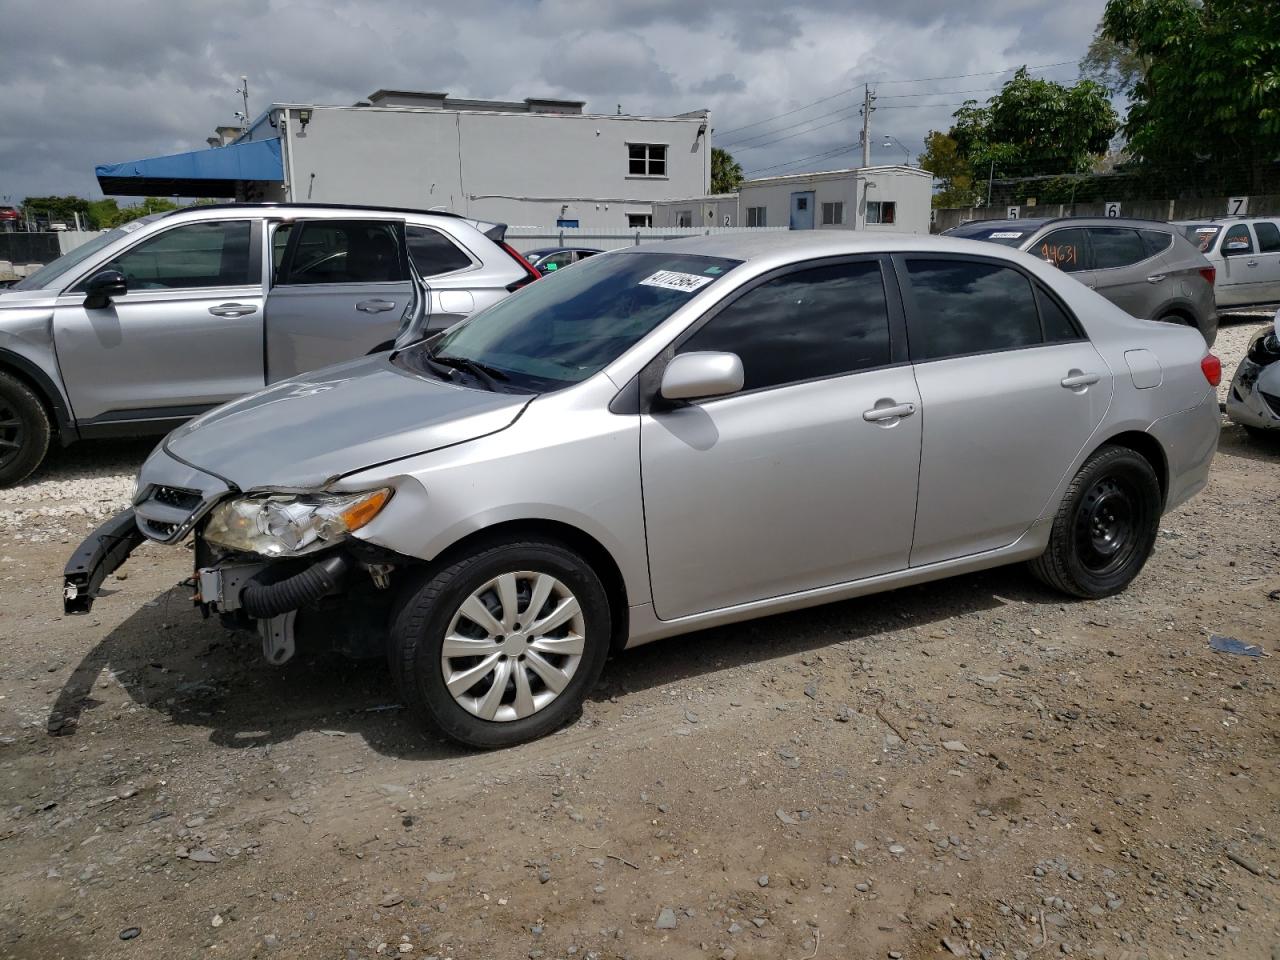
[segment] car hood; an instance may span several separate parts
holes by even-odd
[[[172,432],[163,443],[167,453],[244,491],[260,489],[316,489],[343,474],[462,442],[501,430],[512,423],[531,399],[529,395],[489,392],[401,369],[385,353],[300,376],[210,411]]]
[[[35,307],[52,306],[57,296],[57,291],[49,289],[17,290],[10,288],[0,288],[0,309],[12,307]]]

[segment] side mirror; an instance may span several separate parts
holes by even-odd
[[[665,400],[684,401],[730,395],[743,389],[745,377],[742,361],[736,354],[724,352],[694,352],[677,355],[667,366],[661,379],[660,394]]]
[[[124,295],[128,292],[127,280],[119,270],[103,270],[90,278],[86,285],[86,295],[83,305],[87,308],[96,309],[106,307],[113,298]]]
[[[1246,254],[1251,252],[1251,243],[1246,239],[1233,239],[1225,242],[1222,249],[1225,255],[1237,255]]]

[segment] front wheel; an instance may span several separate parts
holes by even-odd
[[[1156,473],[1145,457],[1127,448],[1105,445],[1085,462],[1071,483],[1055,517],[1046,553],[1029,564],[1033,574],[1044,583],[1068,594],[1085,598],[1101,598],[1120,592],[1138,575],[1154,548],[1162,505],[1162,494]]]
[[[0,371],[0,487],[18,483],[38,467],[43,460],[49,447],[52,430],[48,415],[40,400],[25,383],[7,373]]]
[[[478,748],[504,747],[533,739],[555,730],[575,714],[601,674],[609,648],[611,621],[607,594],[593,570],[577,555],[559,544],[542,541],[519,541],[483,548],[434,573],[425,583],[410,586],[393,621],[389,651],[393,674],[409,707],[454,740]]]

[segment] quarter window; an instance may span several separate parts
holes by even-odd
[[[399,241],[400,235],[399,224],[385,221],[324,220],[303,222],[297,225],[298,236],[291,238],[291,251],[280,282],[287,285],[385,282],[399,282],[407,278]]]
[[[1072,228],[1052,232],[1039,242],[1033,250],[1042,259],[1050,262],[1065,272],[1075,272],[1085,268],[1086,236],[1084,229]]]
[[[1148,256],[1155,256],[1167,250],[1172,245],[1172,234],[1157,230],[1143,229],[1139,231],[1145,245]]]
[[[909,326],[909,343],[912,360],[920,361],[1018,348],[1039,344],[1042,339],[1036,304],[1030,282],[1023,274],[1006,267],[976,261],[909,259],[907,268],[916,308]]]
[[[1036,293],[1043,329],[1045,341],[1049,343],[1077,340],[1081,338],[1081,334],[1075,323],[1058,302],[1037,285]]]
[[[1254,223],[1254,229],[1257,236],[1260,253],[1280,251],[1280,228],[1274,223],[1266,221],[1260,221]]]
[[[866,205],[866,224],[894,224],[896,220],[896,201],[868,201]]]
[[[1101,227],[1090,229],[1093,253],[1093,265],[1095,269],[1109,269],[1131,265],[1146,259],[1149,255],[1136,230],[1124,228]]]
[[[117,270],[124,274],[131,290],[158,289],[194,289],[210,287],[242,285],[259,282],[260,266],[250,257],[252,221],[236,221],[191,223],[174,228],[144,241],[102,265],[99,269]]]
[[[425,278],[460,270],[470,266],[472,261],[457,245],[438,231],[431,228],[411,224],[406,227],[406,244],[409,256],[419,274]]]
[[[822,225],[838,225],[844,223],[844,206],[843,202],[824,202],[822,205]]]
[[[885,291],[878,262],[855,262],[797,271],[759,285],[726,307],[679,347],[681,353],[696,351],[725,351],[737,354],[744,364],[746,391],[883,366],[890,362],[889,323]]]
[[[767,226],[767,222],[766,207],[761,206],[755,207],[748,207],[746,213],[746,227],[763,227]]]
[[[633,143],[628,145],[628,171],[631,176],[666,176],[666,156],[667,146],[663,144],[639,144]]]

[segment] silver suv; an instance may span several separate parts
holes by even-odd
[[[557,272],[429,341],[296,378],[207,414],[173,432],[143,465],[133,506],[85,540],[64,571],[65,610],[87,611],[104,580],[144,538],[173,545],[192,540],[194,602],[232,625],[257,627],[268,663],[288,661],[296,645],[331,644],[346,654],[387,657],[405,703],[454,738],[477,746],[503,746],[548,732],[573,715],[614,650],[726,623],[1023,560],[1052,587],[1083,598],[1116,594],[1138,574],[1155,544],[1160,516],[1203,488],[1217,443],[1219,365],[1195,330],[1134,319],[1040,260],[995,245],[847,230],[692,238],[601,254]]]
[[[1166,222],[1140,219],[1074,217],[1070,218],[974,221],[946,231],[947,236],[994,242],[1026,251],[1055,265],[1137,318],[1185,324],[1199,329],[1209,347],[1215,342],[1218,322],[1214,296],[1215,268],[1185,236],[1183,228]]]
[[[501,299],[539,275],[503,241],[506,227],[444,213],[348,206],[229,203],[147,216],[99,236],[0,293],[0,485],[17,482],[41,464],[52,438],[66,444],[82,438],[162,433],[212,407],[309,370],[390,348],[398,335],[441,329]]]

